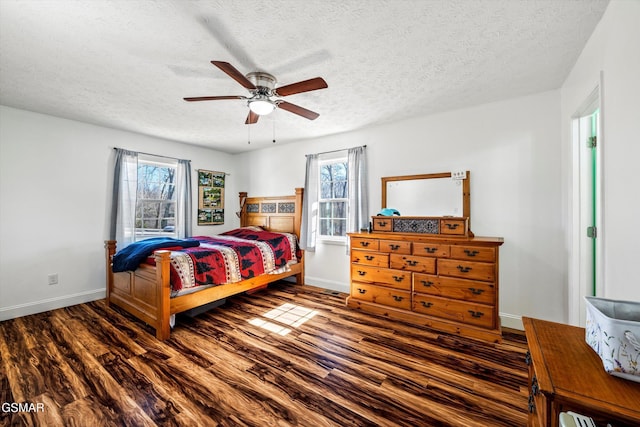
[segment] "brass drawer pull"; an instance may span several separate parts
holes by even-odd
[[[387,225],[387,222],[385,221],[379,221],[378,224],[379,226],[383,227]]]
[[[406,261],[408,265],[412,266],[416,266],[418,263],[418,261],[414,260],[408,260]]]
[[[456,223],[450,224],[452,223],[447,223],[446,225],[449,230],[453,230],[457,229],[460,224]]]
[[[477,311],[469,310],[468,311],[474,319],[475,318],[479,318],[483,316],[485,314],[482,312]]]
[[[435,283],[431,281],[421,280],[420,282],[423,286],[428,287],[430,287]]]
[[[433,304],[434,303],[430,302],[421,301],[422,306],[425,308],[430,308]]]
[[[360,276],[365,276],[367,274],[366,271],[363,271],[359,270],[357,271]]]
[[[400,247],[400,245],[396,244],[390,244],[389,246],[391,250],[395,250],[394,251],[399,249]]]
[[[394,295],[392,295],[395,301],[397,302],[401,302],[404,298],[405,297]]]
[[[392,276],[393,278],[396,282],[400,282],[404,280],[405,277],[403,276],[394,276],[396,275]]]
[[[359,293],[361,294],[365,294],[366,293],[366,289],[358,288],[357,288]]]
[[[427,253],[432,254],[436,252],[437,250],[437,248],[433,247],[426,247],[424,248]]]
[[[369,246],[370,242],[366,241],[362,241],[360,242],[361,246],[365,247]]]
[[[479,295],[483,293],[484,291],[483,289],[479,289],[471,287],[472,288],[467,288],[475,295]]]
[[[464,252],[465,252],[467,256],[471,257],[475,257],[479,252],[480,251],[474,250],[465,249]]]
[[[373,260],[375,257],[370,255],[366,255],[365,258],[366,259],[369,261]]]
[[[466,273],[472,270],[472,267],[466,267],[459,265],[458,264],[457,268],[460,272],[465,273]]]

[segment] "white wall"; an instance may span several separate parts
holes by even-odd
[[[196,169],[208,169],[228,172],[225,222],[223,226],[194,227],[194,234],[209,234],[223,231],[239,225],[234,212],[238,209],[238,188],[236,160],[233,156],[202,148],[0,106],[0,320],[102,298],[105,294],[105,267],[103,242],[108,236],[108,216],[110,204],[114,147],[118,147],[192,160],[194,191],[197,185]],[[59,284],[51,286],[47,284],[47,275],[59,273]]]
[[[604,263],[604,290],[603,297],[627,300],[640,301],[640,279],[637,271],[638,265],[640,230],[637,223],[640,216],[640,194],[637,167],[640,151],[640,1],[612,0],[561,90],[563,181],[565,185],[563,212],[567,223],[571,225],[571,196],[573,189],[571,185],[571,117],[599,82],[601,71],[603,78],[603,97],[602,102],[603,136],[601,140],[604,208],[602,229],[598,231],[599,239],[603,239]],[[571,235],[567,233],[565,246],[571,247]]]
[[[250,167],[242,169],[251,194],[278,194],[292,192],[293,187],[304,186],[305,154],[345,148],[366,144],[369,163],[370,209],[373,216],[381,207],[381,176],[444,172],[454,170],[471,170],[471,207],[472,229],[477,236],[504,236],[505,242],[500,251],[500,309],[505,325],[520,326],[519,316],[525,315],[561,321],[565,321],[566,291],[566,256],[563,245],[560,148],[560,100],[558,90],[521,98],[389,124],[301,143],[283,145],[238,156]],[[306,275],[308,283],[343,291],[349,290],[349,260],[344,247],[324,245],[315,254],[307,254]]]

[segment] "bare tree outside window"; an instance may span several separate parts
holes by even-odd
[[[347,177],[348,177],[346,160],[342,159],[337,161],[322,164],[320,168],[319,226],[319,232],[320,236],[329,237],[342,237],[346,236],[347,223],[348,189]]]
[[[173,235],[175,231],[176,206],[175,183],[176,167],[162,166],[152,163],[139,162],[138,169],[138,179],[136,213],[136,232],[142,234],[156,234],[160,233]]]

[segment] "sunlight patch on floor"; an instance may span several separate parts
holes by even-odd
[[[286,303],[278,307],[265,313],[263,317],[270,320],[258,318],[251,319],[249,323],[280,335],[285,336],[293,330],[286,326],[296,328],[312,318],[318,313],[318,311],[310,309],[290,303]]]

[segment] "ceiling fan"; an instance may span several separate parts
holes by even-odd
[[[187,97],[183,99],[190,102],[197,101],[226,100],[235,99],[246,100],[250,111],[244,124],[254,124],[258,122],[259,116],[271,113],[275,108],[279,108],[311,120],[316,119],[320,114],[277,98],[320,89],[329,87],[321,76],[276,88],[277,79],[272,75],[265,72],[251,72],[245,76],[232,65],[222,61],[212,61],[210,62],[250,91],[251,96],[221,96]]]

